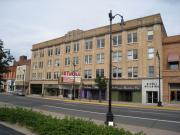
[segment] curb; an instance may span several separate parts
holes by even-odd
[[[141,105],[136,105],[124,104],[112,103],[112,106],[117,107],[126,107],[137,108],[150,109],[165,110],[176,111],[180,111],[180,106],[179,108],[177,107],[173,107],[165,106],[161,107],[155,106],[151,106],[147,105],[149,106]],[[28,97],[43,99],[58,101],[62,101],[72,103],[76,103],[87,104],[100,105],[104,106],[108,106],[108,103],[104,103],[92,102],[84,101],[76,100],[60,99],[56,98],[42,97],[36,97],[30,96]]]

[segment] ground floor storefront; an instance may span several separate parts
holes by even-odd
[[[36,94],[44,96],[56,96],[58,97],[72,99],[73,96],[76,99],[100,100],[108,100],[108,97],[109,89],[103,90],[98,89],[97,86],[93,85],[89,85],[85,84],[81,85],[81,83],[76,84],[75,83],[74,88],[72,83],[51,84],[45,82],[40,84],[36,83],[36,84],[31,83],[30,86],[30,94]],[[112,101],[130,102],[139,103],[157,104],[159,100],[159,80],[157,79],[144,79],[139,84],[139,82],[135,84],[125,84],[127,85],[122,84],[118,84],[112,85]],[[172,90],[171,95],[171,100],[178,101],[179,101],[179,88],[176,84],[176,89],[173,84],[171,87]],[[161,85],[160,90],[161,101],[163,102],[163,89],[162,85],[163,83],[162,78],[160,81]]]

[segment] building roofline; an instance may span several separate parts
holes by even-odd
[[[59,45],[65,43],[67,43],[80,40],[82,39],[91,38],[95,36],[101,36],[109,33],[109,25],[107,25],[105,26],[99,27],[83,31],[83,30],[76,29],[78,30],[73,30],[69,32],[63,36],[58,38],[53,39],[39,43],[33,45],[32,47],[32,51],[49,47]],[[112,31],[113,33],[123,31],[121,30],[125,30],[127,31],[133,29],[135,29],[141,27],[147,26],[151,26],[155,24],[161,24],[165,33],[166,35],[166,33],[163,22],[162,21],[161,15],[159,13],[157,14],[151,15],[131,20],[127,20],[125,23],[125,26],[121,27],[118,23],[113,24],[112,29]],[[77,36],[74,36],[75,35]]]
[[[169,36],[164,38],[163,41],[163,45],[166,45],[176,43],[180,43],[180,35],[175,35],[173,36]]]

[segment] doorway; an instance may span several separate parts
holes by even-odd
[[[147,99],[146,97],[147,101],[147,103],[157,103],[158,101],[158,92],[156,91],[147,91],[146,95]]]

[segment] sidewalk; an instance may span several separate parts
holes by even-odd
[[[112,106],[117,107],[130,107],[137,108],[154,109],[165,110],[180,111],[180,104],[163,104],[163,106],[162,107],[158,107],[157,104],[147,104],[137,103],[123,102],[119,102],[113,101],[112,104]],[[55,96],[45,96],[41,97],[43,96],[33,95],[28,95],[28,97],[37,98],[39,98],[51,100],[58,100],[66,102],[71,102],[78,103],[87,104],[102,105],[107,106],[108,104],[108,102],[107,101],[103,101],[99,102],[98,100],[94,100],[80,99],[70,100],[72,99],[66,99]]]

